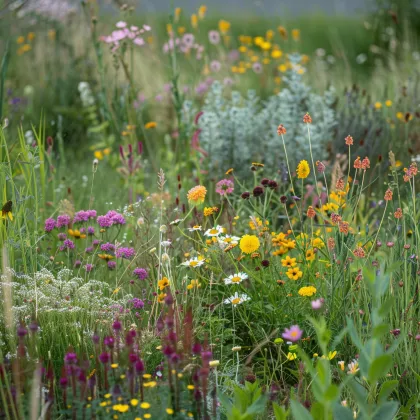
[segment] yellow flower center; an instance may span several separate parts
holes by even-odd
[[[232,300],[232,304],[235,305],[240,303],[241,299],[239,298],[235,298]]]
[[[237,283],[241,281],[241,277],[237,276],[235,276],[232,278],[232,282],[235,283]]]

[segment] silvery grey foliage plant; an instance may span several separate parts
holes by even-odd
[[[314,160],[327,159],[327,144],[332,138],[336,120],[334,105],[336,98],[334,87],[330,87],[322,96],[313,92],[303,79],[304,68],[300,65],[301,56],[297,54],[289,56],[292,66],[284,78],[284,87],[278,94],[263,100],[256,95],[255,91],[249,90],[245,97],[235,90],[228,99],[220,82],[214,82],[206,95],[202,109],[203,113],[198,122],[200,130],[200,147],[209,153],[209,170],[219,174],[233,166],[236,171],[249,168],[251,161],[258,161],[273,169],[279,169],[284,161],[284,150],[282,140],[277,134],[277,125],[282,124],[288,129],[285,138],[289,162],[294,166],[300,159],[309,159],[308,144],[308,126],[301,121],[305,113],[309,112],[313,121],[310,127]],[[184,105],[185,114],[191,115],[192,104],[187,101]]]

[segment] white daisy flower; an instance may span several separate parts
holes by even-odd
[[[199,225],[196,225],[190,228],[187,229],[191,232],[196,231],[201,231],[202,229],[203,228]]]
[[[171,222],[170,221],[170,225],[175,225],[175,226],[179,224],[184,220],[182,219],[177,219],[175,220]]]
[[[250,298],[249,296],[245,294],[241,294],[239,295],[237,291],[234,295],[225,300],[224,301],[225,304],[231,304],[235,306],[244,302],[250,300]]]
[[[241,283],[242,281],[248,279],[248,277],[246,273],[238,272],[240,273],[236,273],[224,279],[224,282],[226,285],[235,284]]]
[[[221,226],[219,225],[211,229],[209,229],[203,234],[206,236],[212,237],[216,237],[220,235],[222,233],[224,233],[224,228]]]
[[[170,246],[172,242],[169,240],[165,240],[167,241],[162,241],[161,244],[164,248],[165,246],[165,248]]]
[[[205,261],[203,257],[195,257],[189,260],[188,260],[181,264],[182,265],[189,267],[196,268],[201,266],[204,265]]]
[[[218,241],[222,248],[223,248],[229,245],[238,245],[240,238],[235,236],[227,235],[218,238]]]

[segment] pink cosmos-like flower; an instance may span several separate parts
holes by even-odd
[[[216,185],[216,192],[222,196],[228,195],[234,191],[234,184],[232,180],[228,179],[221,179]]]
[[[303,332],[299,327],[298,325],[294,325],[289,328],[291,329],[286,328],[282,336],[285,339],[292,342],[296,342],[300,340],[303,334]]]

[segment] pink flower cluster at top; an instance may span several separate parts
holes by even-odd
[[[128,27],[127,22],[121,21],[116,23],[117,30],[112,31],[111,35],[105,36],[101,36],[100,39],[106,43],[113,45],[113,50],[115,50],[120,46],[120,42],[126,40],[126,39],[132,41],[136,45],[141,46],[145,44],[145,42],[142,36],[145,32],[147,32],[151,30],[150,26],[144,24],[142,28],[136,26],[132,26]]]
[[[232,180],[228,179],[221,179],[216,185],[216,193],[220,194],[222,196],[230,194],[234,191],[234,183]]]

